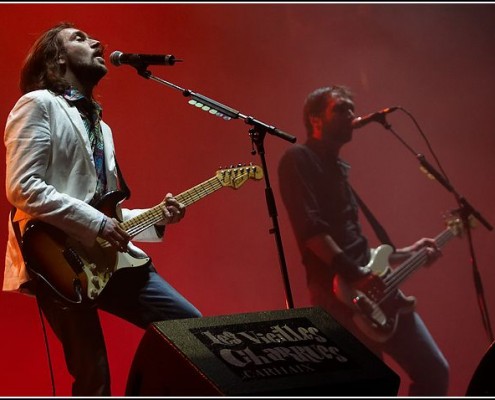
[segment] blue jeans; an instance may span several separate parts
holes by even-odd
[[[63,346],[67,369],[74,379],[72,390],[73,396],[110,396],[110,374],[104,338],[97,309],[111,313],[144,329],[151,323],[164,320],[201,317],[201,313],[157,273],[154,266],[140,268],[123,268],[115,273],[92,306],[66,303],[57,298],[48,287],[39,283],[35,293],[38,303],[51,327]]]
[[[387,341],[383,347],[383,351],[391,356],[404,370],[408,375],[412,381],[409,390],[409,396],[447,396],[449,381],[449,365],[424,323],[418,314],[414,312],[408,314],[400,315],[397,329],[393,337]]]

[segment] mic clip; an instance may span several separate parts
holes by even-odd
[[[150,65],[156,65],[154,64],[140,60],[128,64],[133,67],[137,70],[138,74],[146,78],[147,80],[151,76],[151,72],[147,70]],[[181,59],[177,59],[172,55],[169,56],[165,56],[168,58],[167,59],[166,65],[172,66],[177,62],[183,62],[183,60]]]
[[[376,122],[380,123],[387,130],[391,128],[391,123],[390,125],[386,119],[386,113],[381,113],[377,116],[376,121]]]

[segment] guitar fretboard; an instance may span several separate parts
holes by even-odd
[[[162,207],[165,202],[162,202],[157,205],[144,212],[139,215],[119,224],[132,238],[149,227],[162,220],[163,216]],[[204,182],[195,186],[190,189],[179,194],[175,198],[186,206],[188,206],[223,187],[219,179],[215,176]]]

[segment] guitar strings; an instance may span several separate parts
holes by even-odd
[[[427,250],[423,248],[410,258],[406,264],[393,271],[393,273],[383,279],[386,289],[383,291],[384,295],[382,299],[377,303],[380,303],[384,301],[393,294],[401,282],[414,270],[423,264],[427,258]],[[447,242],[451,238],[454,236],[451,230],[447,229],[438,236],[435,241],[439,247],[443,247]]]

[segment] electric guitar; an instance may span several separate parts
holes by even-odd
[[[399,315],[410,312],[416,307],[416,300],[414,296],[406,296],[399,290],[399,286],[417,270],[427,262],[427,250],[423,248],[419,250],[408,259],[394,269],[390,268],[388,260],[393,251],[392,247],[385,244],[371,250],[371,259],[367,265],[371,270],[371,274],[365,279],[354,284],[350,284],[336,274],[333,281],[333,291],[339,300],[354,310],[353,320],[359,329],[370,338],[378,342],[385,342],[393,336],[397,326]],[[437,248],[441,248],[454,237],[462,235],[462,221],[457,217],[451,217],[446,221],[448,227],[434,238]]]
[[[99,296],[116,270],[124,268],[147,266],[151,258],[133,254],[129,248],[127,252],[118,252],[104,239],[100,238],[90,247],[86,246],[70,237],[54,226],[34,219],[28,224],[22,239],[22,251],[28,270],[46,283],[60,296],[67,301],[73,303],[91,302]],[[263,178],[263,171],[258,165],[239,166],[218,170],[213,177],[176,196],[177,200],[187,206],[215,192],[223,187],[231,187],[236,190],[249,179],[259,180]],[[164,218],[161,207],[165,203],[161,203],[126,221],[120,221],[120,225],[132,238]],[[122,191],[114,191],[107,194],[94,206],[109,217],[118,219],[115,207],[126,198]]]

